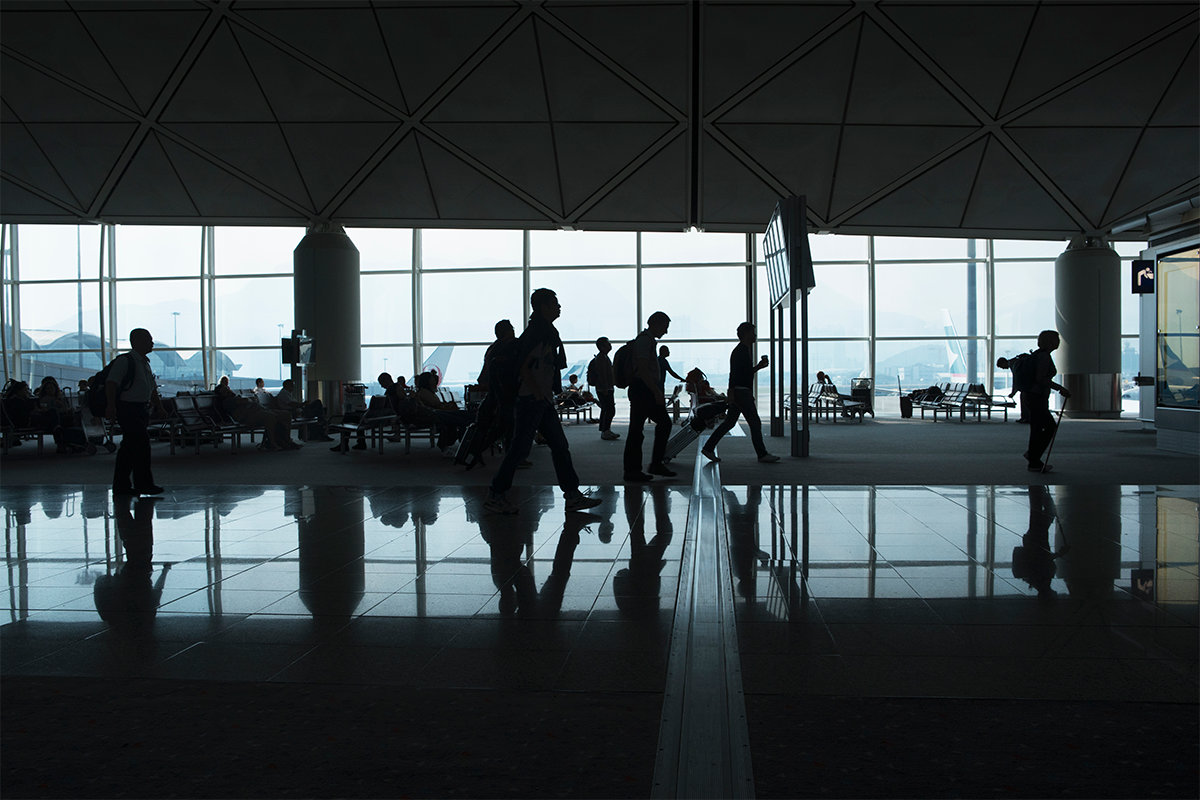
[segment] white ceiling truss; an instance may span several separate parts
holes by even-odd
[[[1036,0],[720,1],[716,0],[355,2],[214,0],[6,2],[0,10],[0,216],[6,222],[298,225],[326,222],[362,226],[760,231],[780,196],[805,194],[813,228],[846,233],[1052,238],[1104,233],[1116,224],[1192,197],[1200,190],[1200,8],[1194,0]]]

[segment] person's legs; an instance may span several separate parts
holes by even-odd
[[[124,488],[129,485],[131,476],[133,489],[148,489],[154,486],[151,468],[151,445],[147,429],[150,413],[144,404],[135,403],[117,402],[117,419],[122,431],[122,441],[118,452],[113,484],[114,488]]]
[[[650,418],[655,424],[655,433],[651,461],[652,466],[662,466],[667,445],[669,441],[672,429],[672,420],[666,406],[652,403]]]
[[[615,416],[615,392],[611,390],[597,390],[596,395],[598,404],[600,408],[599,423],[599,432],[603,433],[610,430],[612,421]]]
[[[565,494],[569,495],[578,491],[579,480],[573,466],[573,462],[570,454],[568,441],[564,432],[558,414],[548,407],[547,413],[543,413],[538,429],[550,449],[557,479],[560,487]]]
[[[712,433],[702,448],[702,453],[715,454],[715,448],[719,442],[735,425],[738,419],[740,412],[738,406],[731,400],[726,411],[726,419]]]
[[[1027,413],[1029,418],[1030,432],[1027,457],[1031,466],[1036,468],[1042,466],[1041,457],[1053,436],[1055,424],[1048,405],[1048,398],[1026,392],[1027,406]]]
[[[744,417],[750,429],[751,439],[757,456],[761,458],[768,453],[763,438],[761,421],[758,414],[752,392],[745,389],[735,389],[731,400]]]
[[[511,488],[513,477],[517,468],[527,457],[532,447],[534,435],[541,421],[543,411],[549,408],[548,404],[538,402],[531,397],[518,397],[515,406],[515,414],[514,429],[511,446],[508,450],[491,484],[491,492],[496,495],[501,495]]]
[[[642,446],[644,439],[644,425],[652,410],[653,398],[648,389],[635,383],[629,387],[630,413],[630,425],[626,437],[623,459],[624,472],[629,473],[640,473],[642,462]]]

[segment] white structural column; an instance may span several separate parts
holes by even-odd
[[[1096,237],[1081,237],[1072,241],[1055,262],[1055,287],[1056,325],[1062,340],[1061,350],[1055,358],[1059,373],[1057,380],[1071,392],[1072,397],[1066,406],[1065,414],[1070,417],[1097,418],[1118,418],[1121,411],[1120,388],[1121,309],[1120,296],[1120,257],[1103,239]]]
[[[324,402],[330,413],[339,413],[341,408],[340,382],[361,380],[361,330],[360,255],[354,244],[339,226],[322,226],[309,230],[294,251],[294,296],[296,329],[305,331],[314,341],[315,362],[309,368],[307,379]]]

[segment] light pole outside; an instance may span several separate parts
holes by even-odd
[[[282,381],[282,350],[280,355],[279,374],[279,380]],[[283,324],[277,324],[279,331],[279,336],[282,341]]]
[[[179,358],[178,349],[178,336],[177,329],[178,319],[180,312],[176,311],[172,312],[173,318],[173,345],[177,358]],[[180,378],[180,367],[177,363],[176,368],[176,378]]]

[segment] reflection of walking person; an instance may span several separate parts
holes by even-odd
[[[743,322],[737,329],[739,343],[733,350],[730,357],[730,382],[728,395],[729,407],[725,421],[715,430],[701,450],[702,454],[712,461],[719,461],[715,449],[720,440],[734,427],[740,415],[744,416],[750,429],[752,443],[759,461],[766,463],[778,461],[779,457],[767,452],[763,439],[761,421],[757,413],[752,386],[755,372],[768,366],[768,358],[764,354],[756,365],[753,359],[753,346],[756,341],[756,328],[751,322]]]
[[[1023,401],[1027,400],[1030,429],[1028,449],[1024,455],[1028,462],[1028,471],[1048,472],[1052,467],[1048,464],[1044,464],[1041,457],[1053,439],[1057,426],[1049,407],[1050,394],[1057,389],[1066,400],[1072,396],[1067,389],[1053,380],[1057,372],[1051,353],[1060,346],[1060,336],[1055,330],[1041,331],[1038,337],[1038,350],[1033,353],[1036,368],[1034,384],[1023,395]]]

